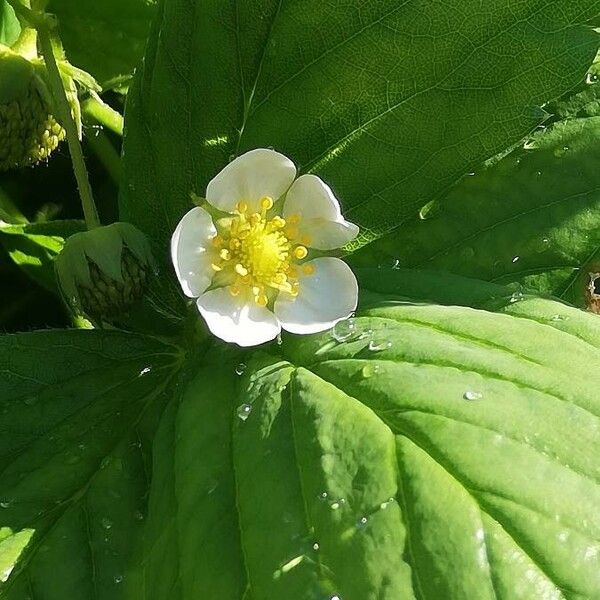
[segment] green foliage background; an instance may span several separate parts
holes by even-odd
[[[89,3],[52,0],[70,61],[93,74],[110,91],[103,97],[120,110],[154,15],[144,59],[127,94],[122,164],[114,161],[121,139],[97,128],[88,114],[85,148],[103,220],[127,219],[148,234],[161,267],[143,307],[117,330],[76,330],[57,299],[51,264],[66,237],[82,228],[66,150],[45,167],[0,177],[1,294],[0,395],[0,599],[114,599],[331,600],[600,598],[600,443],[600,321],[585,309],[585,290],[598,259],[598,119],[597,54],[600,1],[424,0],[328,3],[311,0],[226,2],[178,0]],[[361,304],[353,332],[285,339],[251,352],[197,335],[197,321],[181,298],[168,262],[168,238],[196,192],[235,155],[258,146],[273,146],[330,183],[363,233],[348,257],[361,282]],[[0,4],[0,37],[8,43],[19,28],[6,4]]]

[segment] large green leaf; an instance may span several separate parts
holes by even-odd
[[[104,87],[109,88],[121,85],[130,77],[142,57],[151,20],[156,8],[156,0],[49,0],[48,9],[59,17],[61,36],[69,59],[73,64],[91,73]]]
[[[219,361],[196,372],[179,403],[172,403],[164,415],[154,453],[154,473],[145,545],[128,597],[138,600],[185,600],[207,596],[228,600],[273,600],[284,597],[296,600],[399,600],[406,597],[422,600],[600,598],[600,469],[596,455],[600,437],[600,321],[594,316],[550,300],[505,301],[499,312],[392,301],[407,292],[401,278],[389,271],[387,303],[369,309],[354,321],[354,331],[283,340],[283,356],[256,356],[245,365]]]
[[[590,280],[590,274],[600,271],[600,116],[559,122],[548,131],[536,134],[525,150],[518,150],[493,166],[467,178],[444,199],[435,205],[424,221],[416,218],[352,257],[355,264],[367,266],[377,262],[387,266],[413,267],[442,270],[499,283],[517,282],[543,293],[553,294],[578,305],[585,305],[585,292]]]
[[[513,1],[447,0],[384,0],[366,3],[361,0],[343,2],[256,0],[242,2],[163,0],[147,51],[144,65],[128,100],[125,151],[125,179],[121,199],[122,218],[136,223],[151,236],[161,257],[178,219],[190,206],[190,192],[203,195],[207,183],[233,156],[251,148],[272,146],[294,158],[302,171],[318,172],[335,188],[349,215],[363,227],[359,245],[388,231],[475,166],[526,136],[546,115],[539,106],[581,81],[597,50],[597,34],[583,23],[600,13],[598,0]]]
[[[152,339],[118,332],[80,331],[55,331],[0,337],[0,525],[16,531],[26,528],[34,531],[33,537],[7,582],[0,585],[0,597],[12,600],[88,600],[93,597],[114,600],[119,595],[146,511],[146,497],[150,474],[149,445],[152,439],[156,417],[171,389],[173,373],[180,359],[174,348]],[[8,565],[18,548],[0,542],[0,565]]]

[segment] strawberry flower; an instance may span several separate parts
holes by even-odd
[[[212,333],[223,340],[243,346],[253,346],[274,339],[282,329],[295,334],[308,334],[326,330],[347,317],[357,308],[358,283],[350,268],[339,258],[322,256],[322,252],[342,247],[357,236],[359,227],[343,219],[339,203],[328,186],[317,176],[309,174],[298,177],[294,163],[282,154],[268,149],[256,149],[236,158],[209,182],[206,192],[207,207],[194,207],[184,215],[172,236],[171,255],[176,274],[185,295],[196,300],[197,307]],[[322,251],[314,258],[313,251]]]

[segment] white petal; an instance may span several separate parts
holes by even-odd
[[[304,264],[315,266],[315,272],[311,275],[301,275],[299,293],[297,297],[293,298],[287,294],[281,293],[275,302],[274,311],[283,328],[291,333],[304,334],[315,333],[332,327],[339,321],[348,317],[357,308],[358,294],[358,286],[356,278],[351,269],[341,260],[330,257],[321,257]]]
[[[211,248],[210,241],[217,233],[210,214],[205,210],[199,207],[195,207],[185,214],[177,226],[171,240],[171,256],[177,277],[186,296],[195,298],[201,295],[210,284],[214,272],[211,267],[213,260],[211,253],[207,251]]]
[[[296,168],[292,161],[283,155],[275,151],[267,149],[255,149],[236,158],[211,180],[207,187],[206,198],[214,207],[227,212],[233,212],[239,202],[246,202],[252,212],[259,210],[259,200],[266,196],[271,197],[274,201],[281,197],[289,188],[296,176]]]
[[[233,297],[227,288],[218,288],[205,293],[196,301],[199,311],[213,334],[227,342],[235,343],[241,346],[252,346],[264,343],[273,339],[277,336],[281,328],[274,314],[268,308],[257,305],[252,298],[248,299],[241,296]]]
[[[299,215],[301,219],[299,226],[300,238],[307,235],[310,239],[309,246],[321,250],[328,250],[341,247],[352,240],[358,235],[359,229],[356,225],[345,220],[341,213],[340,205],[329,186],[315,175],[307,174],[299,177],[293,184],[287,193],[283,210],[283,215],[286,219],[293,215]]]

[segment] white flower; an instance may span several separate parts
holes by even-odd
[[[296,334],[311,334],[328,329],[351,314],[357,307],[358,285],[352,270],[341,260],[331,257],[311,257],[311,250],[329,250],[341,247],[356,237],[359,228],[342,217],[339,204],[329,187],[315,175],[302,175],[296,179],[296,168],[288,158],[272,150],[256,149],[236,158],[208,183],[206,192],[207,208],[195,207],[182,217],[172,237],[171,254],[176,273],[184,293],[189,297],[197,299],[197,307],[213,334],[241,346],[252,346],[274,339],[282,329]],[[219,211],[230,214],[213,217]]]

